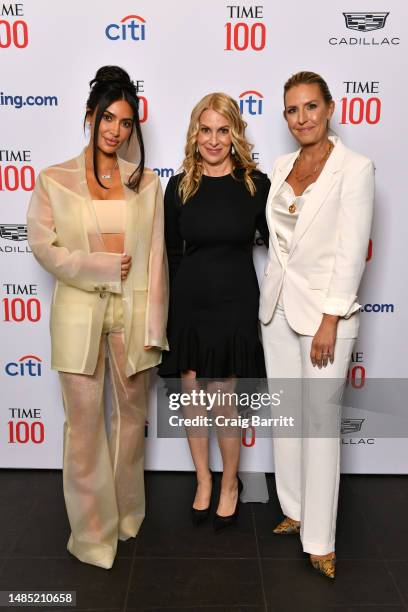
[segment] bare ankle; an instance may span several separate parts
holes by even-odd
[[[197,483],[200,484],[206,484],[212,481],[212,475],[210,471],[207,472],[209,473],[202,472],[204,473],[197,474]]]
[[[226,479],[223,476],[221,483],[221,490],[232,492],[236,490],[238,486],[238,478],[234,477]]]
[[[335,555],[334,551],[323,555],[310,554],[310,557],[314,559],[321,559],[325,560],[328,559],[332,559],[336,556]]]

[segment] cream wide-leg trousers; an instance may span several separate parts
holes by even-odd
[[[59,372],[65,412],[63,469],[63,481],[65,502],[72,532],[68,542],[68,550],[81,561],[108,569],[112,566],[116,552],[118,539],[124,540],[137,535],[145,514],[144,475],[144,444],[146,411],[148,395],[149,371],[144,371],[127,378],[125,374],[125,360],[122,301],[121,295],[111,294],[107,306],[96,369],[93,375],[74,374]],[[104,401],[105,357],[106,347],[108,352],[112,393],[112,410],[108,434],[105,420]]]
[[[284,515],[301,522],[301,539],[304,552],[323,556],[335,550],[335,537],[340,471],[340,428],[341,396],[355,339],[336,339],[334,361],[325,368],[312,367],[310,352],[313,337],[298,335],[288,324],[283,308],[278,305],[270,323],[261,326],[267,374],[272,384],[274,379],[294,379],[290,383],[290,402],[289,411],[297,420],[299,437],[288,438],[275,436],[273,444],[277,493]],[[279,409],[281,415],[285,415],[285,399]]]

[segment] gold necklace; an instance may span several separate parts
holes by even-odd
[[[316,174],[320,167],[328,158],[331,152],[334,147],[333,143],[330,140],[329,145],[327,150],[320,160],[317,162],[312,171],[302,176],[299,176],[298,169],[299,164],[302,158],[303,148],[299,155],[296,159],[294,165],[294,173],[295,177],[298,182],[304,182],[308,178]]]
[[[303,152],[303,148],[299,155],[296,159],[294,163],[293,169],[296,180],[301,183],[305,181],[308,178],[316,174],[320,166],[324,164],[330,155],[334,147],[333,143],[329,140],[329,145],[327,151],[314,167],[312,171],[302,177],[299,176],[298,171],[298,166]],[[294,214],[297,209],[296,201],[294,201],[289,205],[288,210],[290,214]]]

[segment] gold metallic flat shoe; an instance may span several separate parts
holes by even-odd
[[[335,579],[335,571],[336,557],[328,559],[313,559],[310,557],[311,564],[319,573],[326,577],[330,579]]]
[[[298,524],[295,523],[287,517],[286,517],[273,529],[273,533],[280,535],[285,535],[300,534],[300,523]]]

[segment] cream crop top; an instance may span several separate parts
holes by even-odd
[[[92,200],[100,231],[103,234],[122,234],[125,232],[126,220],[126,200]]]

